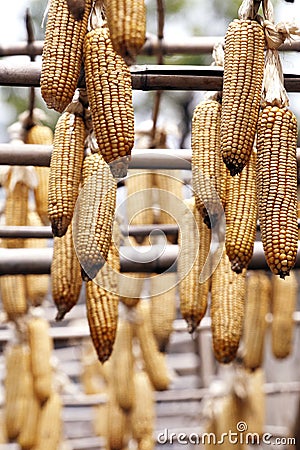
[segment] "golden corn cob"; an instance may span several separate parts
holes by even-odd
[[[152,191],[154,179],[153,173],[150,172],[142,173],[137,170],[135,171],[130,171],[129,177],[125,180],[125,184],[127,192],[127,199],[126,203],[128,223],[131,225],[145,225],[154,223],[153,197],[153,193]]]
[[[252,256],[256,234],[257,218],[256,179],[256,152],[253,151],[251,157],[243,171],[235,177],[231,177],[228,171],[226,178],[226,204],[225,209],[226,225],[225,244],[227,254],[231,263],[231,269],[237,273],[241,273],[244,268],[247,268]]]
[[[267,262],[272,272],[283,278],[288,275],[296,260],[298,241],[297,210],[297,163],[296,158],[297,136],[297,119],[289,109],[268,105],[261,111],[258,122],[257,153],[257,188],[258,210],[262,241]]]
[[[112,368],[114,376],[113,378],[114,388],[116,399],[121,409],[125,411],[130,411],[134,403],[134,386],[133,382],[134,370],[134,361],[132,345],[133,333],[132,325],[129,321],[119,320],[114,348],[112,355]]]
[[[36,206],[36,210],[40,217],[43,224],[48,225],[49,224],[48,213],[48,198],[49,176],[49,167],[43,167],[35,166],[35,170],[38,180],[38,184],[34,191],[35,202]],[[53,133],[50,127],[41,125],[34,125],[28,132],[26,138],[26,144],[45,145],[52,145],[53,141]]]
[[[272,338],[272,350],[275,357],[281,359],[286,357],[292,353],[293,343],[295,329],[295,325],[293,315],[296,309],[298,284],[294,273],[292,271],[289,277],[284,280],[273,277],[272,311],[273,317],[271,332]]]
[[[154,394],[153,387],[146,372],[139,371],[134,374],[133,380],[135,391],[135,398],[136,400],[132,411],[131,418],[132,433],[133,437],[139,444],[147,437],[152,438],[154,432],[155,410]]]
[[[41,93],[48,107],[62,113],[72,100],[74,94],[76,89],[82,64],[83,46],[84,37],[86,33],[89,15],[91,10],[92,0],[85,0],[85,11],[82,20],[78,21],[69,13],[67,2],[58,0],[51,0],[45,34],[45,39],[42,56],[41,85]]]
[[[221,205],[225,205],[225,187],[226,167],[221,156],[220,139],[221,105],[218,100],[211,99],[200,102],[194,110],[192,121],[192,166],[193,184],[196,206],[203,218],[204,222],[210,228],[215,225],[222,213]]]
[[[141,48],[144,44],[146,36],[146,11],[145,0],[105,0],[106,15],[112,43],[116,52],[123,57],[128,64],[133,63]]]
[[[145,369],[154,388],[154,389],[159,391],[168,389],[171,380],[168,371],[164,354],[160,353],[151,328],[150,305],[148,301],[140,301],[136,307],[138,312],[138,321],[136,325],[136,334],[138,338],[144,363]]]
[[[224,161],[232,176],[240,173],[249,160],[252,150],[255,136],[262,90],[264,65],[264,52],[265,40],[262,26],[254,20],[243,20],[235,19],[230,23],[225,37],[223,86],[221,118],[221,152]]]
[[[44,299],[48,292],[49,288],[49,275],[25,275],[26,284],[26,288],[27,298],[32,306],[37,306],[41,305]],[[25,248],[29,249],[34,248],[45,248],[48,246],[47,239],[32,238],[24,240],[24,244]],[[27,224],[30,226],[42,226],[42,223],[40,217],[36,211],[30,211],[28,214]]]
[[[49,186],[48,215],[51,222],[53,235],[60,237],[65,234],[72,219],[74,209],[78,194],[82,165],[84,154],[85,128],[83,119],[78,115],[66,111],[58,120],[55,130],[52,155],[50,165]]]
[[[28,323],[28,338],[31,354],[31,366],[33,377],[34,387],[36,394],[42,404],[49,399],[53,391],[52,387],[53,375],[52,377],[51,357],[53,346],[52,339],[49,334],[49,325],[47,321],[40,317],[33,317]]]
[[[180,252],[178,260],[178,277],[180,281],[179,285],[180,303],[180,311],[188,326],[188,330],[191,334],[195,330],[206,313],[208,293],[210,289],[210,278],[203,282],[200,282],[200,276],[209,253],[211,232],[204,223],[196,206],[194,198],[185,202],[185,208],[183,212],[183,220],[181,228],[179,232],[179,240]]]
[[[5,221],[5,225],[12,226],[27,226],[28,202],[29,188],[27,184],[20,181],[18,181],[11,190],[8,186],[6,189],[6,197],[4,209]],[[20,248],[24,246],[24,239],[7,238],[2,240],[5,247],[10,248]]]
[[[109,392],[107,427],[106,437],[107,441],[107,448],[111,450],[121,450],[126,446],[127,440],[127,431],[128,427],[127,422],[127,415],[120,407],[115,396],[115,392],[110,385]]]
[[[28,308],[26,296],[26,283],[24,275],[6,275],[0,277],[0,288],[1,300],[3,308],[6,314],[8,319],[14,321],[26,313]]]
[[[159,350],[163,352],[165,351],[169,341],[170,336],[173,330],[173,323],[176,317],[176,290],[177,278],[175,273],[167,273],[166,274],[152,277],[150,281],[151,285],[150,290],[150,297],[151,295],[150,305],[151,325],[153,333],[158,345]]]
[[[100,153],[101,153],[105,161],[109,163],[121,157],[130,155],[134,140],[134,115],[132,101],[132,96],[131,75],[129,70],[121,56],[117,55],[113,48],[110,38],[108,28],[104,26],[91,31],[86,34],[84,44],[84,62],[86,82],[88,95],[92,116],[93,126]]]
[[[62,436],[62,402],[60,396],[57,392],[52,392],[50,397],[43,406],[41,410],[40,419],[38,426],[38,434],[37,438],[38,444],[33,448],[36,450],[57,450]]]
[[[244,315],[245,283],[245,276],[246,270],[239,274],[234,273],[231,269],[230,262],[224,250],[222,258],[218,266],[212,275],[211,298],[211,309],[212,331],[214,355],[219,362],[228,363],[234,359],[238,348],[241,335]]]
[[[245,313],[243,333],[244,353],[243,360],[245,368],[256,369],[262,365],[265,340],[265,336],[267,325],[266,316],[270,309],[271,281],[267,274],[255,271],[250,273],[246,281],[246,296]]]
[[[80,294],[82,284],[81,269],[74,247],[72,229],[72,224],[70,224],[66,233],[62,238],[54,237],[53,256],[51,267],[51,275],[52,297],[58,311],[57,313],[56,320],[62,320],[66,313],[70,311],[77,302]]]

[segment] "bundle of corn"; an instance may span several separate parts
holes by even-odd
[[[32,306],[37,306],[41,305],[44,299],[48,292],[49,286],[49,275],[25,275],[26,284],[26,288],[27,298]],[[47,248],[48,244],[46,239],[30,238],[32,239],[26,239],[24,245],[26,249],[32,249]],[[35,211],[31,211],[28,213],[27,224],[30,226],[42,226],[40,215]]]
[[[6,275],[0,277],[0,292],[3,309],[7,316],[8,320],[16,321],[26,313],[28,308],[27,302],[26,289],[26,283],[25,276],[21,275]]]
[[[192,167],[193,187],[195,198],[196,206],[200,212],[206,225],[210,228],[218,222],[219,217],[223,212],[222,205],[225,206],[225,187],[226,167],[222,159],[220,149],[220,141],[221,101],[220,94],[216,94],[215,96],[198,104],[194,111],[192,121]]]
[[[53,256],[51,267],[51,275],[52,297],[58,311],[57,313],[56,320],[62,320],[66,313],[70,311],[77,302],[80,294],[82,284],[81,269],[74,247],[72,229],[72,224],[70,224],[66,233],[62,238],[54,237]]]
[[[267,327],[266,316],[270,309],[271,293],[271,281],[267,274],[263,272],[250,272],[246,280],[246,299],[244,324],[242,337],[244,345],[243,361],[246,368],[254,370],[262,365],[263,357],[266,329]]]
[[[104,264],[107,259],[111,241],[116,203],[116,197],[117,185],[111,174],[109,169],[102,156],[98,153],[86,155],[83,163],[82,178],[82,188],[79,195],[74,215],[73,226],[73,234],[76,252],[80,263],[82,267],[82,275],[85,280],[93,279]]]
[[[205,281],[199,280],[204,271],[206,260],[209,254],[211,232],[205,225],[195,204],[195,198],[184,202],[185,207],[182,213],[182,223],[179,232],[179,239],[180,253],[178,259],[178,272],[180,300],[180,310],[183,317],[186,321],[188,325],[188,330],[191,334],[195,330],[206,313],[208,293],[210,289],[210,277],[206,278]]]
[[[225,37],[223,89],[221,119],[221,155],[232,176],[240,173],[250,158],[254,142],[259,111],[263,79],[265,42],[263,28],[256,20],[257,9],[251,2],[244,0],[239,12],[239,18],[230,23]]]
[[[253,151],[251,156],[244,169],[240,174],[232,178],[228,171],[226,179],[226,204],[225,208],[226,226],[225,242],[226,252],[231,263],[231,269],[237,273],[241,273],[243,269],[247,267],[252,257],[256,233],[257,219],[256,179],[256,151]]]
[[[62,115],[58,120],[55,129],[53,148],[50,165],[49,183],[48,214],[54,236],[62,237],[66,232],[69,225],[72,219],[76,201],[78,196],[84,152],[85,131],[85,127],[82,115],[82,109],[79,102],[74,102]]]
[[[41,93],[48,107],[63,112],[72,100],[79,79],[82,62],[84,37],[87,31],[88,20],[92,5],[92,0],[85,0],[85,10],[81,20],[76,20],[69,11],[67,1],[51,0],[45,34],[45,41],[42,56],[41,85]]]
[[[53,391],[48,399],[42,407],[41,410],[37,433],[37,445],[33,448],[36,450],[57,450],[62,437],[62,402],[60,396],[57,392]]]
[[[291,354],[293,346],[293,342],[295,325],[293,315],[296,309],[298,285],[297,280],[293,272],[291,272],[290,276],[284,280],[279,279],[278,277],[273,277],[272,282],[272,295],[271,308],[273,316],[271,331],[272,339],[272,350],[275,357],[281,359],[286,357]]]
[[[212,275],[211,288],[211,311],[212,331],[214,355],[219,362],[224,363],[229,363],[235,358],[238,348],[242,331],[244,314],[245,284],[245,278],[246,270],[244,269],[242,273],[237,274],[231,270],[231,264],[224,250],[221,261]]]
[[[104,2],[111,39],[114,48],[117,53],[123,57],[127,64],[131,64],[135,62],[136,57],[144,43],[146,38],[146,11],[145,0],[105,0]]]

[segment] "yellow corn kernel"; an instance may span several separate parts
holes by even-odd
[[[224,161],[232,176],[240,173],[249,160],[252,150],[255,136],[261,98],[264,67],[264,54],[265,40],[262,26],[254,20],[240,20],[236,19],[230,23],[225,37],[224,58],[224,68],[222,102],[221,121],[221,152]]]
[[[257,133],[257,188],[258,210],[262,241],[267,262],[272,272],[283,278],[288,275],[296,260],[298,242],[297,205],[297,163],[296,159],[297,137],[297,119],[289,109],[267,105],[261,112],[259,117]]]
[[[137,442],[140,448],[145,438],[152,438],[154,433],[155,409],[154,394],[153,387],[146,372],[142,371],[136,371],[133,379],[135,391],[135,396],[136,400],[132,411],[131,418],[132,433],[133,437]],[[145,448],[145,442],[141,447]],[[150,449],[154,447],[146,447]]]

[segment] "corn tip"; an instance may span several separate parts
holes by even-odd
[[[57,219],[53,219],[51,220],[51,224],[52,232],[55,237],[61,237],[65,235],[67,231],[70,221],[65,217],[64,216]]]

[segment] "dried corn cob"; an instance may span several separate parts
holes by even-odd
[[[165,356],[159,352],[151,327],[150,308],[150,303],[146,301],[142,301],[136,307],[139,315],[136,327],[136,334],[138,338],[144,362],[145,368],[155,390],[159,391],[168,389],[170,383],[170,379],[166,363]]]
[[[215,225],[222,211],[221,204],[224,206],[225,202],[225,184],[226,168],[221,156],[220,141],[221,105],[216,99],[211,99],[200,102],[194,110],[192,121],[192,164],[193,184],[196,206],[200,212],[206,225],[210,228]]]
[[[107,437],[108,421],[108,409],[109,407],[107,403],[103,403],[105,404],[100,404],[93,408],[93,429],[96,435],[99,436],[106,438]],[[106,391],[107,393],[107,388]]]
[[[298,239],[297,212],[297,165],[296,158],[297,136],[297,119],[289,109],[268,105],[260,113],[258,124],[257,153],[257,187],[258,209],[261,231],[261,237],[268,265],[273,273],[283,278],[287,275],[295,263],[297,253]]]
[[[152,438],[154,432],[155,410],[154,396],[153,387],[146,372],[140,371],[135,373],[133,379],[135,391],[135,396],[136,400],[131,416],[132,433],[133,437],[139,444],[139,448],[142,441],[146,438]],[[152,443],[152,447],[146,447],[149,448],[153,448],[153,441]]]
[[[188,325],[188,330],[191,334],[195,330],[206,313],[207,303],[207,298],[210,287],[210,278],[203,282],[200,282],[200,274],[202,273],[206,259],[208,256],[210,245],[210,231],[205,225],[195,204],[195,199],[185,201],[185,208],[183,212],[183,220],[179,235],[180,254],[178,260],[178,277],[180,281],[179,285],[180,301],[180,310],[183,317],[186,321]]]
[[[255,135],[262,90],[264,63],[264,50],[265,42],[262,26],[254,20],[235,20],[230,23],[225,37],[224,58],[224,68],[222,102],[221,121],[221,152],[224,161],[232,176],[240,173],[249,160],[252,151]]]
[[[243,378],[243,383],[246,388],[246,395],[239,400],[240,411],[239,420],[244,421],[247,425],[247,433],[256,433],[256,436],[262,436],[264,432],[265,426],[266,399],[266,395],[264,389],[265,379],[264,372],[261,368],[251,372],[242,371],[241,375]]]
[[[131,74],[122,57],[116,54],[113,48],[110,39],[108,27],[101,27],[87,33],[84,42],[84,63],[87,89],[92,116],[94,130],[99,149],[105,161],[109,163],[121,157],[130,155],[134,140],[134,116],[132,100]]]
[[[0,444],[4,444],[8,442],[8,439],[6,433],[5,421],[4,412],[2,408],[0,411]]]
[[[125,182],[127,193],[127,199],[126,203],[128,222],[131,225],[141,225],[154,224],[153,198],[152,190],[154,179],[153,173],[149,172],[141,173],[137,171],[131,171]]]
[[[27,312],[28,307],[26,297],[26,283],[24,275],[6,275],[0,277],[0,291],[3,308],[9,320],[15,321],[16,320]]]
[[[266,315],[269,311],[270,306],[271,284],[268,275],[262,272],[251,272],[246,281],[246,295],[245,316],[243,332],[244,352],[243,360],[246,368],[255,369],[261,366],[263,360],[263,356],[266,327],[267,329]]]
[[[67,2],[58,0],[51,0],[45,34],[45,40],[42,57],[41,84],[41,93],[48,107],[63,112],[72,100],[74,94],[78,83],[82,61],[84,36],[86,35],[88,19],[91,10],[92,0],[85,0],[85,10],[82,20],[78,21],[69,13]]]
[[[225,244],[227,254],[231,263],[231,268],[237,273],[241,273],[243,269],[247,267],[252,257],[256,233],[257,219],[256,179],[256,153],[254,150],[249,160],[241,174],[233,178],[227,170],[226,183],[226,205],[225,209],[226,225]]]
[[[6,187],[6,197],[4,210],[5,218],[5,224],[9,226],[23,226],[27,225],[28,205],[28,200],[29,188],[27,184],[21,181],[15,183],[13,188]],[[24,246],[24,239],[13,239],[3,239],[3,243],[5,247],[10,248],[20,248]]]
[[[129,272],[125,274],[124,274],[120,280],[120,294],[125,294],[120,296],[120,301],[125,305],[130,308],[135,306],[139,302],[143,287],[144,282],[145,274],[141,273],[133,273]]]
[[[38,435],[37,437],[38,443],[35,448],[35,450],[57,450],[62,436],[62,402],[60,396],[57,392],[53,392],[50,397],[47,401],[43,406],[41,410],[40,420],[38,427]]]
[[[62,237],[65,234],[72,219],[74,209],[78,194],[82,165],[84,154],[85,126],[82,118],[78,115],[66,111],[59,119],[56,125],[53,145],[53,149],[50,166],[49,185],[48,213],[54,236]]]
[[[272,335],[272,349],[273,353],[276,358],[286,358],[292,351],[295,325],[294,323],[293,314],[296,308],[298,284],[295,276],[293,272],[291,272],[290,276],[284,280],[273,277],[273,281],[272,308],[273,318],[271,331]]]
[[[221,401],[219,412],[216,418],[216,431],[217,439],[220,440],[222,439],[222,443],[224,442],[226,449],[231,450],[237,449],[240,450],[246,450],[246,446],[237,439],[237,442],[233,441],[230,437],[232,432],[239,431],[237,428],[240,418],[239,419],[240,410],[239,406],[236,400],[235,394],[231,392],[225,397]]]
[[[72,224],[70,224],[66,233],[62,238],[54,237],[53,258],[51,268],[52,296],[58,311],[57,313],[56,320],[61,320],[72,308],[78,301],[82,285],[81,268],[73,245]]]
[[[52,378],[51,355],[53,346],[52,339],[49,334],[49,326],[47,321],[40,317],[33,317],[28,323],[28,339],[31,352],[31,366],[33,377],[34,387],[36,394],[40,401],[42,403],[49,399],[52,393]]]
[[[82,355],[81,362],[82,370],[80,376],[81,384],[83,385],[84,393],[88,395],[91,395],[99,393],[106,392],[106,381],[103,376],[100,372],[98,367],[102,367],[98,359],[93,346],[91,340],[87,338],[83,343],[82,348]]]
[[[214,354],[218,361],[224,363],[228,363],[234,359],[238,348],[241,335],[244,315],[245,281],[245,268],[241,274],[237,274],[232,271],[230,266],[230,262],[225,251],[218,266],[212,276],[211,299],[211,310],[212,330]]]
[[[173,330],[173,325],[176,315],[176,290],[177,278],[175,273],[167,273],[166,274],[152,277],[150,281],[151,281],[150,293],[151,297],[150,306],[151,324],[152,330],[160,351],[165,352],[171,334]]]
[[[134,63],[135,59],[141,48],[144,44],[146,36],[146,11],[145,0],[105,0],[104,4],[105,4],[107,20],[110,32],[111,40],[114,48],[117,53],[123,57],[128,64]]]
[[[127,437],[127,416],[125,412],[120,408],[116,399],[115,393],[110,385],[109,393],[108,412],[107,425],[108,425],[106,434],[108,447],[111,450],[121,450],[126,447]]]

